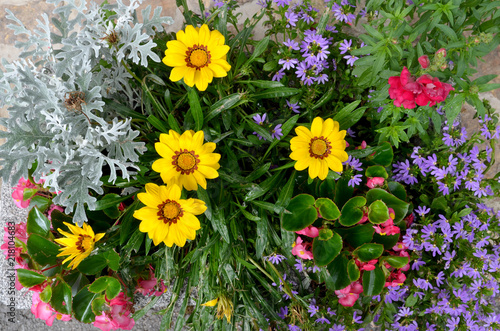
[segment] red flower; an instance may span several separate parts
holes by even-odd
[[[412,109],[416,107],[415,100],[415,92],[418,92],[419,87],[414,80],[406,67],[404,67],[400,76],[393,76],[389,78],[389,82],[390,86],[389,91],[390,98],[394,100],[394,105],[398,107],[402,105],[407,109]]]
[[[438,78],[434,76],[434,78],[429,75],[423,75],[417,79],[417,83],[422,86],[422,92],[415,99],[416,103],[420,106],[425,106],[430,102],[429,106],[431,107],[440,102],[444,101],[448,95],[450,91],[455,89],[449,84],[440,82]]]
[[[430,61],[428,56],[427,55],[423,55],[418,58],[418,61],[423,69],[425,69],[430,65]]]

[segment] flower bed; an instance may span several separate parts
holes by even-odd
[[[362,330],[370,325],[386,330],[499,330],[500,317],[493,309],[499,293],[500,214],[486,205],[487,199],[499,195],[499,173],[488,177],[500,132],[497,113],[477,94],[498,88],[490,74],[471,81],[477,59],[499,46],[498,6],[473,2],[405,1],[372,1],[356,6],[347,1],[327,2],[318,10],[308,2],[258,1],[262,9],[251,21],[239,22],[236,2],[216,2],[197,16],[181,0],[186,26],[174,34],[163,30],[173,20],[161,16],[161,8],[142,10],[142,22],[137,19],[138,2],[80,6],[77,1],[49,0],[56,5],[54,27],[45,19],[36,31],[30,31],[10,13],[14,31],[27,37],[20,60],[5,64],[0,80],[0,94],[11,115],[0,123],[9,130],[1,135],[6,141],[0,148],[1,176],[15,185],[12,196],[19,208],[30,208],[26,222],[7,226],[2,250],[17,266],[17,288],[29,288],[33,296],[32,312],[51,326],[55,319],[80,321],[104,330],[129,329],[170,289],[174,296],[165,310],[160,328],[275,330]],[[469,132],[458,115],[465,101],[474,107],[480,132]],[[133,311],[134,292],[151,298],[150,304],[139,311]],[[266,23],[266,36],[258,41],[250,38],[257,23]],[[179,316],[173,316],[174,305],[184,286],[186,292]],[[361,22],[366,32],[356,37],[350,34],[349,26]],[[197,305],[188,307],[190,297]]]

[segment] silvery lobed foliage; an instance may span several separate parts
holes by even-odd
[[[19,60],[9,63],[3,60],[4,71],[0,73],[0,106],[7,106],[10,118],[0,118],[0,124],[7,128],[7,132],[0,131],[0,138],[5,138],[7,142],[0,146],[0,157],[3,167],[0,171],[0,176],[7,182],[17,182],[21,176],[28,177],[28,170],[36,160],[39,164],[33,175],[36,181],[44,179],[44,186],[58,193],[53,202],[65,207],[66,214],[75,211],[73,221],[81,226],[86,219],[84,204],[91,210],[95,209],[97,198],[90,196],[91,190],[99,194],[103,194],[101,178],[104,172],[109,173],[109,181],[114,182],[118,176],[128,180],[138,168],[134,164],[145,148],[143,143],[133,141],[140,133],[131,129],[131,119],[119,120],[113,109],[104,102],[102,98],[113,98],[134,108],[140,101],[138,92],[132,89],[128,83],[131,77],[122,61],[129,60],[141,66],[147,66],[148,58],[159,63],[160,59],[151,49],[157,45],[152,41],[152,34],[163,31],[163,24],[173,24],[171,17],[161,17],[161,6],[155,9],[151,18],[151,6],[142,11],[143,23],[139,23],[136,16],[136,9],[143,0],[131,0],[128,6],[120,0],[116,4],[99,6],[82,0],[46,0],[55,5],[53,24],[58,32],[51,32],[48,16],[44,14],[33,31],[26,29],[23,23],[9,11],[7,17],[16,23],[8,26],[16,33],[26,35],[26,41],[15,44],[23,50]],[[112,44],[105,40],[114,33],[118,41]]]

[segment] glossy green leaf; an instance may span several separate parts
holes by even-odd
[[[82,288],[73,299],[73,309],[75,317],[78,321],[85,323],[92,323],[95,319],[95,315],[92,310],[92,302],[95,298],[99,297],[99,294],[93,293],[88,291],[88,285],[87,287]]]
[[[344,226],[352,226],[356,224],[361,220],[363,216],[363,212],[360,208],[366,205],[366,201],[365,197],[357,196],[348,200],[342,208],[341,213],[339,220],[340,224]]]
[[[376,224],[380,224],[386,222],[389,218],[389,212],[387,207],[385,203],[381,200],[376,200],[370,204],[368,211],[368,218],[370,222]]]
[[[40,211],[41,212],[45,212],[52,203],[51,199],[37,195],[31,198],[30,203],[28,208],[32,208],[37,207]]]
[[[373,165],[375,166],[370,166],[366,169],[365,174],[366,177],[381,177],[385,179],[389,178],[386,170],[383,166]]]
[[[34,271],[19,268],[19,269],[15,270],[17,271],[18,279],[21,285],[28,288],[41,284],[48,279],[47,278],[47,277]]]
[[[376,200],[381,200],[385,203],[388,208],[392,208],[395,212],[395,216],[394,223],[401,221],[405,217],[407,212],[408,212],[409,204],[399,199],[385,190],[379,188],[375,188],[368,191],[366,195],[367,202],[370,204]]]
[[[314,238],[312,251],[314,256],[314,261],[316,265],[320,267],[328,265],[340,252],[343,246],[341,236],[336,233],[334,233],[332,237],[328,240],[322,240],[318,237]]]
[[[318,239],[324,241],[331,239],[333,237],[334,233],[331,229],[325,228],[319,230]]]
[[[377,259],[381,256],[384,250],[384,249],[383,245],[379,244],[371,243],[367,243],[360,246],[353,251],[353,256],[355,256],[359,261],[363,262],[367,262],[372,260]]]
[[[384,249],[388,250],[394,247],[398,241],[400,236],[400,234],[399,233],[394,235],[381,235],[377,233],[373,233],[373,242],[381,244],[384,246]]]
[[[445,197],[444,196],[440,196],[433,199],[431,206],[432,209],[439,209],[445,211],[448,207],[447,201]]]
[[[66,283],[71,287],[72,292],[72,296],[74,296],[85,286],[89,283],[88,279],[80,271],[76,270],[74,270],[69,274],[64,276],[63,278]]]
[[[107,308],[106,301],[105,297],[97,297],[92,301],[91,308],[93,313],[97,316],[99,316],[103,314],[103,312],[105,312]]]
[[[354,259],[350,260],[349,260],[347,268],[349,278],[351,282],[357,281],[359,279],[360,275],[360,271],[357,265],[356,264]]]
[[[53,287],[52,291],[51,306],[60,313],[69,315],[71,314],[72,300],[72,291],[69,285],[62,281],[59,281],[51,286]]]
[[[211,222],[214,229],[215,230],[219,233],[224,241],[229,244],[231,242],[225,216],[222,209],[217,209],[217,211],[213,214]]]
[[[125,196],[121,196],[117,194],[113,193],[111,193],[104,195],[101,199],[96,202],[96,206],[95,211],[108,209],[109,208],[116,207],[122,202],[128,200],[131,196],[132,195]]]
[[[283,229],[290,231],[299,231],[314,223],[317,218],[317,211],[314,205],[316,200],[311,195],[305,194],[300,194],[293,198],[288,205],[286,209],[290,212],[283,215]]]
[[[374,237],[374,231],[372,223],[365,224],[357,225],[353,227],[349,228],[336,228],[335,231],[343,238],[344,242],[346,242],[350,245],[355,248],[364,244],[371,242]]]
[[[46,286],[42,292],[40,292],[40,299],[44,302],[48,304],[51,299],[52,295],[52,287],[50,286]]]
[[[391,165],[393,160],[394,154],[391,144],[388,142],[383,142],[377,148],[377,150],[374,156],[369,156],[365,159],[367,160],[369,164],[374,164],[381,165],[386,167]]]
[[[158,130],[164,133],[168,133],[169,131],[169,130],[160,119],[153,115],[149,115],[146,120]]]
[[[398,268],[398,269],[403,267],[407,265],[409,263],[409,259],[408,257],[400,256],[386,256],[388,257],[384,257],[384,261],[388,263],[391,267]]]
[[[228,110],[232,108],[241,99],[243,95],[242,93],[234,93],[227,96],[216,102],[212,105],[208,114],[206,115],[205,120],[205,124],[207,123],[221,113],[226,110]]]
[[[370,271],[364,271],[362,279],[363,279],[363,294],[366,296],[374,296],[380,294],[384,288],[385,284],[385,278],[384,273],[379,266],[375,266],[375,269]]]
[[[351,281],[348,275],[348,265],[349,261],[347,257],[343,254],[339,254],[327,267],[331,277],[331,283],[333,286],[332,290],[339,290],[344,288],[350,285]]]
[[[117,271],[119,267],[120,256],[112,250],[104,252],[98,254],[90,256],[86,258],[78,265],[77,269],[83,273],[87,275],[93,275],[98,273],[107,266],[111,269]]]
[[[189,90],[188,95],[188,101],[191,113],[195,121],[195,131],[199,131],[202,129],[203,125],[203,120],[204,118],[197,91],[194,87]]]
[[[390,181],[386,184],[388,184],[388,186],[390,193],[397,197],[399,199],[403,201],[407,201],[407,194],[405,189],[403,185],[400,183],[394,181]]]
[[[293,95],[297,94],[302,91],[301,90],[296,88],[286,87],[280,87],[276,88],[268,89],[262,92],[256,93],[252,96],[256,99],[273,99],[292,96]]]
[[[34,233],[39,235],[43,237],[48,237],[50,229],[50,220],[37,208],[35,207],[30,210],[28,216],[26,228],[28,234],[32,234]]]
[[[315,203],[315,206],[318,208],[319,212],[324,219],[329,220],[334,220],[340,217],[340,212],[337,206],[331,199],[325,198],[318,198]]]
[[[108,276],[102,276],[104,277],[97,278],[88,288],[89,291],[95,293],[100,293],[104,290],[106,294],[106,297],[110,300],[116,297],[120,293],[121,289],[121,284],[116,278]]]
[[[57,262],[60,246],[49,240],[36,234],[33,234],[29,236],[27,243],[28,253],[38,264],[45,266],[46,265],[55,265]]]

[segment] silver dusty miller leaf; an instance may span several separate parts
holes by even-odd
[[[152,16],[150,7],[143,10],[144,22],[139,23],[136,10],[143,0],[131,0],[128,6],[120,0],[115,4],[100,5],[82,0],[46,0],[56,6],[51,27],[48,15],[43,15],[32,32],[8,10],[6,17],[13,22],[8,26],[17,35],[24,35],[24,41],[15,45],[22,50],[19,60],[9,63],[2,59],[4,70],[0,72],[0,105],[8,108],[10,118],[0,119],[0,125],[7,127],[7,132],[0,131],[0,138],[7,140],[0,147],[0,160],[3,167],[0,174],[5,183],[15,183],[22,177],[28,177],[28,170],[36,160],[38,165],[33,175],[36,181],[44,180],[44,186],[58,193],[52,201],[64,207],[67,213],[74,212],[73,220],[81,226],[86,220],[85,209],[95,210],[96,199],[94,194],[103,194],[102,180],[103,174],[109,174],[109,181],[113,182],[118,178],[129,179],[138,168],[135,164],[145,149],[144,143],[135,141],[140,133],[132,129],[130,119],[118,119],[120,115],[104,102],[103,98],[116,99],[132,108],[140,103],[140,91],[134,90],[129,84],[131,76],[123,64],[122,59],[144,66],[148,66],[148,59],[159,62],[160,58],[153,50],[156,45],[151,38],[154,33],[163,31],[163,24],[173,24],[171,17],[161,17],[161,8],[156,8]],[[107,40],[112,33],[118,39],[112,44]]]

